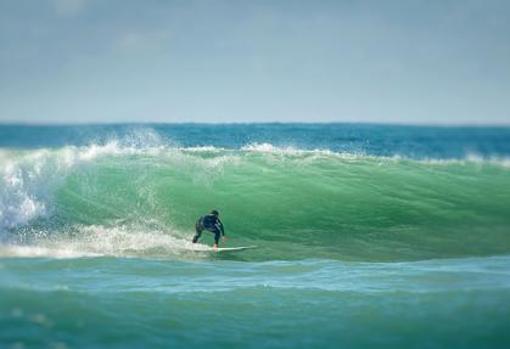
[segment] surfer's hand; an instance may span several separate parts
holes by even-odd
[[[223,235],[222,240],[226,242],[228,240],[226,236],[224,236]]]

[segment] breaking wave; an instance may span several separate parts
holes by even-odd
[[[228,233],[237,244],[258,244],[265,247],[246,255],[253,259],[320,258],[371,260],[393,260],[501,254],[510,252],[510,239],[507,234],[510,220],[506,212],[510,204],[510,160],[506,158],[488,158],[472,154],[463,159],[412,159],[398,156],[386,157],[321,149],[311,150],[275,146],[268,143],[251,143],[236,149],[208,146],[181,147],[162,141],[156,134],[150,133],[84,146],[67,146],[50,149],[0,149],[0,255],[20,256],[53,254],[58,256],[93,255],[179,255],[178,250],[186,249],[197,217],[212,208],[220,209]]]

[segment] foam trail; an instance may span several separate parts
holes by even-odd
[[[63,258],[92,257],[110,256],[117,257],[160,257],[164,258],[175,257],[190,259],[200,258],[206,255],[193,253],[196,252],[210,252],[213,248],[202,244],[192,244],[190,236],[177,232],[152,230],[142,227],[115,226],[111,227],[93,225],[91,226],[75,226],[70,231],[52,232],[33,232],[29,243],[18,243],[14,241],[4,244],[0,244],[0,257],[40,257]]]

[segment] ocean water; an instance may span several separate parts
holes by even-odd
[[[510,348],[510,128],[482,127],[433,127],[343,124],[246,124],[212,125],[194,124],[89,126],[0,126],[0,348],[94,348],[98,347],[267,348]],[[257,245],[256,249],[235,253],[216,254],[210,249],[212,234],[205,233],[195,252],[191,243],[196,218],[214,208],[219,210],[229,239],[222,246]]]

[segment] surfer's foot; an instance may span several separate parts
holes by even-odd
[[[214,250],[217,250],[218,248],[218,244],[214,244],[213,247]]]

